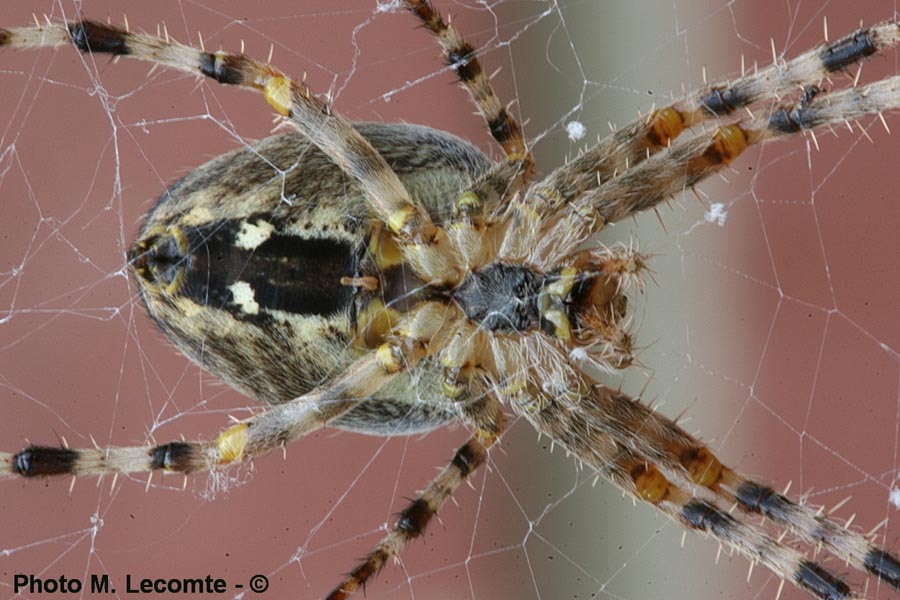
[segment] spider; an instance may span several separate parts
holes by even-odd
[[[303,135],[275,137],[211,161],[169,189],[149,216],[128,257],[150,315],[183,352],[235,387],[272,405],[268,411],[224,430],[213,443],[173,442],[148,447],[77,450],[36,446],[2,457],[6,475],[78,475],[155,470],[191,472],[251,459],[326,424],[355,431],[396,434],[427,430],[459,418],[474,432],[432,483],[402,511],[392,532],[329,595],[342,599],[363,585],[412,539],[418,537],[455,488],[480,466],[503,429],[503,406],[522,417],[630,494],[687,527],[727,542],[785,579],[819,597],[848,597],[852,590],[836,576],[751,523],[747,516],[761,514],[895,587],[900,583],[900,562],[862,537],[724,466],[700,441],[640,402],[594,381],[595,370],[621,370],[633,362],[625,292],[639,288],[647,259],[630,246],[584,247],[602,226],[649,208],[725,167],[752,144],[896,107],[893,79],[843,91],[829,91],[820,80],[896,43],[898,32],[894,22],[866,28],[803,55],[787,64],[696,92],[625,127],[576,160],[534,183],[533,161],[520,127],[495,95],[471,47],[427,2],[408,0],[409,8],[440,41],[448,63],[470,94],[507,158],[493,164],[464,141],[417,126],[349,124],[299,82],[248,57],[187,47],[170,40],[88,20],[0,31],[0,45],[20,47],[74,44],[80,50],[141,59],[256,90]],[[265,160],[285,171],[289,202],[259,169]],[[703,122],[721,122],[711,135],[698,129]],[[740,109],[762,105],[765,109],[749,119]],[[791,98],[766,107],[772,97]]]

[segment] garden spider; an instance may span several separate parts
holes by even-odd
[[[578,389],[583,382],[578,372],[569,372],[568,363],[564,364],[551,356],[541,365],[541,372],[552,374],[546,382],[524,381],[507,381],[502,378],[498,369],[483,384],[480,376],[472,376],[467,386],[460,383],[460,375],[452,364],[448,367],[427,366],[422,368],[423,372],[436,374],[440,371],[445,395],[452,399],[456,399],[460,388],[469,388],[468,393],[475,397],[470,401],[460,401],[459,405],[465,413],[478,433],[457,458],[455,466],[446,471],[445,476],[453,477],[455,468],[457,473],[463,468],[461,464],[466,463],[477,456],[480,461],[482,447],[493,441],[494,429],[500,424],[492,418],[484,419],[484,414],[475,409],[493,408],[495,395],[514,410],[518,411],[527,419],[538,422],[538,428],[553,428],[559,424],[552,420],[544,420],[542,415],[560,415],[554,403],[559,401],[557,394],[564,390]],[[579,301],[570,291],[575,288],[567,278],[582,278],[578,285],[589,286],[593,280],[595,285],[600,286],[592,276],[595,270],[608,268],[610,257],[600,252],[600,256],[583,253],[579,254],[584,265],[574,264],[582,275],[552,269],[556,265],[555,260],[547,259],[529,249],[527,262],[531,264],[545,262],[545,268],[555,279],[553,281],[533,282],[521,270],[503,271],[494,271],[504,275],[495,277],[495,282],[513,280],[513,287],[533,287],[533,292],[526,295],[530,297],[547,299],[547,305],[527,307],[524,314],[504,314],[502,320],[511,319],[524,319],[530,329],[540,327],[548,331],[552,344],[562,344],[561,340],[573,334],[577,335],[579,327],[586,329],[592,322],[597,330],[610,324],[603,322],[603,314],[587,316],[579,307]],[[505,334],[511,334],[510,329],[504,329],[504,325],[488,318],[487,314],[476,310],[476,306],[485,303],[483,294],[480,290],[462,282],[471,280],[452,273],[440,265],[439,258],[444,255],[444,250],[439,249],[435,256],[427,256],[431,246],[424,248],[423,240],[430,242],[434,240],[433,236],[417,237],[416,233],[420,228],[406,227],[404,219],[404,207],[409,205],[403,202],[396,205],[387,204],[377,209],[376,213],[395,229],[402,245],[407,243],[406,252],[416,258],[408,258],[414,262],[418,261],[418,270],[425,280],[443,282],[434,287],[441,289],[456,286],[456,290],[466,290],[455,293],[454,300],[468,313],[469,318],[482,322],[483,329],[467,332],[466,336],[479,335],[486,329],[494,329]],[[395,375],[386,371],[406,371],[406,366],[402,363],[394,362],[390,355],[401,350],[408,351],[404,358],[412,362],[419,360],[428,360],[428,356],[422,359],[415,354],[419,349],[415,343],[407,349],[403,345],[392,342],[390,337],[381,332],[374,336],[377,342],[382,342],[382,338],[387,339],[388,346],[379,346],[392,351],[383,353],[380,360],[370,359],[361,359],[369,362],[359,363],[355,369],[350,371],[348,385],[351,385],[352,393],[345,393],[340,396],[341,401],[346,400],[345,396],[350,396],[354,402],[361,396],[374,393],[375,389],[355,387],[363,384],[376,386]],[[154,233],[145,246],[138,246],[133,255],[133,263],[138,270],[152,271],[156,270],[155,284],[175,285],[174,290],[179,286],[174,277],[169,281],[171,273],[168,265],[160,265],[171,257],[167,252],[184,252],[177,239],[178,235],[166,233],[165,244],[160,245],[156,239],[160,237],[158,233]],[[462,194],[456,208],[462,216],[459,220],[462,233],[456,245],[466,245],[459,241],[465,239],[466,228],[475,229],[486,225],[478,221],[483,218],[486,223],[494,221],[504,222],[510,214],[515,214],[518,220],[525,220],[525,227],[520,233],[527,235],[531,228],[527,221],[528,207],[524,205],[516,206],[515,210],[500,210],[499,205],[486,208],[471,207],[473,196]],[[667,507],[669,502],[677,497],[677,493],[659,478],[658,472],[648,468],[645,461],[638,461],[643,464],[633,464],[625,471],[618,475],[627,475],[632,481],[624,480],[626,486],[635,486],[635,490],[645,492],[658,506]],[[515,133],[510,121],[505,118],[493,118],[494,128],[505,145],[514,172],[528,171],[528,161],[524,146]],[[63,465],[58,459],[73,456],[67,452],[51,452],[47,450],[37,450],[31,455],[18,455],[17,468],[21,471],[34,470],[35,465],[40,465],[42,457],[47,461],[47,470],[51,472],[73,472],[72,465]],[[784,575],[798,579],[800,583],[823,594],[840,590],[837,582],[821,581],[817,583],[812,582],[820,572],[809,564],[801,563],[794,566],[794,571],[787,571]],[[176,442],[175,445],[164,445],[152,455],[159,457],[159,463],[164,463],[172,470],[186,470],[187,464],[175,460],[186,447]],[[567,244],[573,253],[581,239],[592,234],[591,230],[578,235],[573,240],[563,239],[561,235],[553,238],[546,251],[550,256],[555,252],[570,253],[559,250]],[[806,86],[806,99],[799,104],[800,112],[794,114],[803,114],[802,111],[819,106],[829,98],[827,94],[814,93],[816,89],[811,84]],[[422,505],[414,503],[405,515],[409,530],[417,532],[428,511],[422,513]],[[566,398],[565,400],[579,406],[591,399],[598,402],[609,397],[608,392],[602,392],[595,388],[591,390],[584,388],[577,398]],[[572,212],[563,212],[562,219],[572,219],[556,230],[567,234],[569,229],[580,225],[584,222],[586,211],[580,207]],[[618,344],[610,342],[607,350],[613,354],[608,359],[620,362],[615,366],[624,366],[630,359],[627,345],[624,341]],[[364,295],[374,285],[369,276],[356,277],[345,275],[351,280],[351,287],[355,288],[355,294]],[[223,439],[216,450],[221,453],[233,453],[231,441],[235,432],[239,438],[245,433],[243,426],[236,426]],[[253,307],[253,298],[239,302],[239,289],[231,289],[232,297],[231,303],[237,305],[238,310],[248,314],[258,314]],[[515,366],[501,370],[504,374],[513,373],[530,373],[532,368],[523,365],[533,363],[530,357],[520,365],[515,364],[517,360],[524,360],[512,354],[506,357]],[[169,334],[174,337],[187,336],[186,323],[177,321],[178,315],[163,317],[156,316],[163,321],[163,325],[176,326],[180,329]],[[97,46],[105,35],[113,31],[102,25],[98,25],[93,34],[88,33],[88,39],[96,42],[89,45],[94,53],[105,49]],[[627,172],[623,174],[616,171],[616,177],[610,185],[626,180],[629,173],[638,173],[640,168],[637,163],[643,158],[638,151],[629,163]],[[698,518],[698,507],[696,503],[701,501],[683,499],[682,515],[685,519]],[[232,383],[245,389],[249,386],[256,396],[267,396],[255,384],[247,383],[246,377],[230,374]],[[792,126],[791,111],[797,107],[784,104],[776,108],[773,114],[781,116],[783,126]],[[282,91],[279,84],[283,80],[275,78],[275,85],[269,86],[270,96],[274,98],[276,108],[285,109],[284,103],[279,99]],[[434,336],[440,337],[444,335],[449,338],[443,343],[448,348],[453,348],[450,334],[444,334],[440,331],[430,331],[418,340],[423,344]],[[614,250],[620,258],[628,258],[634,265],[634,269],[641,266],[641,258],[624,250]],[[510,195],[505,185],[506,177],[503,186],[499,187],[493,184],[487,186],[488,192],[494,192],[501,198]],[[714,477],[714,481],[706,481],[698,471],[690,471],[689,465],[683,465],[697,478],[708,486],[718,487],[722,482]],[[546,396],[541,396],[538,383],[555,383],[554,394]],[[725,150],[718,146],[713,154],[717,156],[732,146],[727,137],[714,137],[717,143],[723,140]],[[675,150],[665,149],[666,144],[658,144],[652,150],[659,150],[657,162]],[[266,229],[266,225],[254,220],[251,224],[250,235],[262,235],[257,230]],[[229,375],[229,366],[215,365],[209,368],[228,379]],[[550,351],[550,346],[540,345],[532,349],[530,356],[540,356],[543,351]],[[867,54],[866,46],[856,43],[838,45],[834,48],[843,49],[849,47],[863,49],[862,53]],[[440,324],[440,328],[448,324],[449,320],[443,316],[431,318],[431,325]],[[373,198],[384,200],[397,195],[396,190],[389,195],[378,191],[372,193]],[[513,250],[506,258],[512,264],[522,260],[522,255]],[[467,168],[471,167],[476,170],[480,168],[479,158],[466,158]],[[126,464],[120,461],[115,465],[116,469],[128,470],[136,466],[128,459]],[[641,412],[639,421],[644,425],[654,422],[650,414]],[[235,75],[228,67],[218,73],[217,77],[227,79]],[[710,508],[703,506],[703,515],[711,514],[717,519],[723,520],[727,518],[722,513],[709,513]],[[614,295],[612,290],[598,288],[593,291],[597,296]],[[532,198],[530,202],[559,202],[551,195],[537,201]],[[210,342],[213,336],[207,330],[200,334],[205,343]],[[482,357],[472,365],[485,369],[484,362],[489,359]],[[656,113],[664,115],[657,123],[664,123],[668,127],[669,113]],[[114,36],[106,50],[114,50],[118,43]],[[517,236],[506,235],[507,244],[512,244],[517,241]],[[482,259],[478,256],[479,251],[474,250],[472,255],[477,257],[471,260],[477,265]],[[192,57],[201,57],[194,62],[201,62],[205,59],[195,51],[189,51]],[[423,427],[432,425],[431,416],[425,415]],[[603,335],[608,340],[622,339],[598,331],[598,335]],[[871,556],[871,550],[866,550],[867,554],[860,559],[865,563]],[[371,377],[358,377],[359,371],[371,373]],[[322,145],[332,144],[336,147],[341,146],[341,142],[323,142]],[[206,361],[217,359],[211,353],[204,356]],[[474,62],[467,62],[465,69],[474,69]],[[442,303],[439,307],[442,311],[453,305]],[[409,285],[409,281],[402,281],[406,287],[415,288],[419,285]],[[705,516],[699,523],[708,525],[710,521]],[[197,349],[185,348],[188,353],[197,354]],[[725,127],[724,131],[734,134],[738,131]],[[556,431],[556,437],[564,436],[566,431]],[[380,146],[382,153],[387,154],[388,146]],[[745,501],[748,494],[753,488],[743,490]],[[665,495],[659,498],[653,495],[654,490]],[[379,266],[378,273],[388,270],[386,266]],[[90,451],[81,454],[78,462],[82,461]],[[512,329],[525,328],[527,325],[514,325]],[[675,149],[687,147],[679,141]],[[378,291],[387,286],[382,279]],[[649,484],[655,482],[659,485],[645,486],[649,477]],[[486,217],[479,216],[479,210],[484,210]],[[355,585],[354,580],[347,582],[348,587]],[[579,414],[577,410],[573,409],[570,416]],[[378,346],[365,340],[360,343]],[[583,185],[592,186],[591,181],[585,181]],[[684,161],[678,161],[679,168],[684,166]],[[711,465],[716,463],[704,462],[705,467]],[[512,198],[503,198],[506,201],[515,202]],[[415,327],[409,333],[415,337]],[[256,420],[254,427],[258,428],[260,421]],[[58,41],[68,43],[61,36]],[[486,198],[490,199],[495,196],[489,193]],[[148,228],[145,232],[154,232],[153,228]],[[447,358],[453,356],[448,349]],[[845,66],[842,58],[839,67]],[[154,256],[153,260],[141,257]],[[496,305],[504,303],[490,302],[489,304]],[[464,348],[455,351],[466,353]],[[216,60],[211,65],[215,71]],[[436,422],[445,417],[435,417]],[[704,138],[702,143],[706,144],[709,140]],[[190,225],[200,228],[196,222]],[[680,190],[682,182],[675,187]],[[538,324],[532,323],[536,319],[540,320]],[[11,44],[15,46],[15,35]],[[497,243],[502,249],[505,244]],[[614,308],[611,301],[608,308]],[[471,392],[472,388],[476,389],[477,393]],[[637,410],[636,405],[628,405]],[[553,287],[555,284],[562,292]],[[220,301],[217,306],[225,305]],[[429,199],[421,198],[425,203]],[[206,348],[205,352],[210,352],[210,348]],[[193,247],[189,242],[186,247]],[[495,413],[488,411],[488,416]],[[535,244],[541,240],[534,239]],[[260,416],[261,421],[267,417]],[[602,467],[603,463],[594,466]],[[593,317],[600,321],[592,321]],[[269,415],[278,414],[273,411]],[[667,440],[673,444],[675,440]],[[567,319],[571,325],[566,325]],[[895,577],[892,571],[890,577]],[[660,135],[658,131],[653,135]],[[157,259],[163,261],[158,264]],[[678,455],[683,458],[684,453]],[[678,465],[671,465],[677,469]],[[572,321],[578,322],[572,325]]]

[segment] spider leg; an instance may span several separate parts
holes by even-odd
[[[326,425],[345,414],[378,391],[399,373],[414,367],[419,361],[442,347],[443,338],[459,316],[440,302],[425,302],[405,316],[397,327],[398,335],[362,357],[347,368],[342,375],[324,386],[292,400],[272,407],[257,416],[229,427],[220,433],[215,442],[173,442],[160,445],[119,448],[74,449],[39,446],[31,446],[16,454],[0,453],[0,477],[17,475],[27,477],[58,475],[100,475],[113,472],[123,473],[161,470],[185,473],[215,468],[261,455]]]
[[[327,596],[328,600],[343,600],[362,587],[384,567],[391,558],[399,555],[410,541],[421,536],[429,522],[451,496],[458,486],[486,461],[488,448],[496,441],[502,430],[502,411],[496,398],[488,394],[481,394],[478,398],[461,404],[464,419],[475,432],[466,443],[459,448],[452,459],[428,485],[400,513],[392,529],[366,557],[358,566],[354,568],[334,590]]]
[[[818,84],[831,75],[900,43],[900,26],[895,22],[887,22],[860,29],[836,41],[824,43],[785,63],[775,63],[734,80],[710,85],[627,125],[611,134],[576,159],[550,173],[544,180],[536,184],[531,192],[532,202],[539,204],[573,201],[586,192],[601,187],[604,183],[671,145],[676,138],[689,128],[735,114],[742,109],[747,109],[761,102],[784,97]]]
[[[547,433],[615,483],[639,499],[649,502],[690,529],[701,530],[735,546],[750,559],[762,562],[776,573],[817,596],[825,598],[853,597],[849,588],[822,568],[759,530],[722,510],[719,505],[738,506],[743,512],[763,515],[810,543],[823,545],[835,556],[862,571],[873,574],[896,589],[900,589],[900,563],[895,556],[873,544],[858,532],[842,527],[809,507],[798,504],[767,486],[751,480],[723,465],[702,442],[685,431],[674,422],[626,395],[598,385],[575,410],[561,418],[549,411],[527,416],[542,431]],[[702,497],[703,488],[711,495],[710,501]],[[662,471],[672,475],[671,482]]]
[[[866,115],[879,115],[883,112],[900,108],[900,74],[870,84],[829,93],[811,87],[795,105],[778,107],[765,117],[736,122],[717,128],[711,137],[699,134],[651,157],[570,203],[544,222],[529,239],[520,229],[510,228],[506,237],[514,235],[518,244],[530,247],[541,263],[556,264],[606,224],[652,208],[727,167],[749,147],[770,140],[780,139],[815,128],[846,124]]]
[[[521,128],[501,103],[483,70],[474,48],[459,33],[453,26],[444,21],[440,13],[434,8],[429,0],[404,0],[408,7],[437,38],[449,67],[454,71],[488,125],[491,135],[503,148],[509,158],[521,163],[524,171],[529,172],[533,165],[533,160],[530,152],[526,146]]]
[[[726,466],[699,440],[685,431],[675,423],[625,395],[607,390],[597,398],[613,423],[620,419],[626,423],[625,427],[609,427],[610,433],[616,436],[622,444],[637,445],[654,450],[651,460],[695,485],[706,488],[730,505],[735,505],[745,512],[766,516],[778,525],[790,530],[809,543],[826,547],[832,554],[859,570],[873,574],[900,591],[900,561],[893,555],[874,545],[859,532],[841,526],[810,507],[796,503],[768,486],[752,480]],[[626,429],[636,434],[623,434]]]
[[[246,56],[223,51],[209,52],[179,43],[169,38],[133,32],[100,22],[84,20],[65,24],[49,24],[39,27],[0,29],[0,47],[22,48],[53,47],[71,44],[83,52],[100,53],[127,57],[210,78],[222,84],[236,86],[261,92],[269,104],[317,146],[360,186],[376,214],[404,241],[403,248],[409,259],[419,273],[434,282],[455,282],[459,275],[447,258],[448,253],[446,235],[434,225],[424,208],[414,203],[400,180],[384,159],[352,125],[311,92],[305,82],[297,82],[274,67]]]
[[[407,6],[437,39],[448,65],[455,73],[485,121],[491,134],[504,150],[506,158],[481,175],[457,200],[456,211],[466,216],[480,216],[492,212],[524,187],[533,169],[534,163],[533,157],[526,145],[521,127],[502,104],[483,69],[474,49],[449,22],[444,21],[439,11],[434,8],[429,0],[405,0]]]
[[[63,447],[31,446],[14,455],[0,452],[0,478],[10,476],[34,477],[56,475],[102,475],[108,473],[127,473],[157,470],[185,473],[215,469],[240,460],[246,460],[265,453],[324,426],[348,412],[380,389],[401,370],[386,364],[377,351],[367,354],[351,366],[344,374],[329,385],[279,405],[222,431],[214,442],[194,442],[180,441],[151,446],[74,449]],[[405,356],[404,366],[418,359],[416,355]]]
[[[818,127],[848,123],[863,116],[877,114],[900,107],[900,76],[893,76],[866,86],[813,95],[792,106],[779,108],[766,117],[719,127],[710,139],[699,136],[658,155],[612,180],[580,201],[595,208],[605,222],[617,221],[635,212],[649,209],[672,195],[680,192],[731,164],[747,147],[773,139],[778,139]],[[638,189],[623,196],[623,190],[632,186]]]
[[[810,512],[781,496],[758,484],[744,483],[743,504],[738,497],[718,493],[724,485],[724,478],[718,485],[706,486],[713,478],[711,452],[676,454],[675,445],[686,439],[694,440],[693,450],[704,447],[671,421],[658,415],[639,402],[602,386],[596,386],[576,407],[563,410],[555,401],[541,410],[525,415],[532,424],[636,499],[652,505],[687,529],[705,533],[739,551],[752,561],[761,563],[779,576],[819,598],[830,600],[858,597],[846,583],[818,564],[805,558],[802,553],[774,538],[761,528],[750,524],[720,506],[718,500],[736,500],[748,511],[754,503],[772,508],[783,505],[782,499],[800,511]],[[892,555],[870,544],[854,532],[842,532],[861,539],[868,549],[863,563],[839,552],[834,554],[849,560],[854,566],[874,574],[896,587],[900,564]],[[792,521],[781,523],[787,528],[798,529],[797,523]],[[814,539],[828,543],[828,534],[824,533]],[[836,529],[841,529],[835,523],[819,518]],[[650,450],[641,454],[638,448]],[[671,480],[663,471],[672,475]]]

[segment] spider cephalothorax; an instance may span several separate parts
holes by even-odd
[[[826,90],[826,77],[899,42],[900,30],[894,21],[866,28],[793,59],[693,93],[624,127],[540,181],[530,181],[535,167],[520,126],[501,105],[471,46],[424,0],[406,0],[406,5],[439,40],[448,63],[474,101],[506,158],[494,163],[465,141],[421,126],[348,123],[300,82],[244,55],[194,49],[168,39],[90,21],[0,30],[0,46],[19,48],[73,44],[78,50],[132,57],[260,92],[298,133],[273,137],[214,159],[169,188],[149,214],[128,257],[150,316],[184,353],[241,391],[271,405],[266,411],[226,429],[212,442],[176,442],[142,447],[81,450],[32,446],[14,455],[0,453],[4,474],[26,476],[163,470],[175,473],[214,469],[267,452],[324,425],[385,436],[424,431],[459,418],[473,433],[445,468],[402,512],[390,533],[329,596],[342,599],[358,589],[425,528],[456,487],[481,465],[503,428],[503,406],[525,418],[592,469],[689,529],[705,532],[819,598],[836,599],[854,596],[848,584],[748,519],[758,515],[900,590],[900,561],[859,534],[723,465],[701,441],[642,403],[594,380],[597,370],[620,370],[633,362],[626,293],[639,287],[647,259],[632,246],[597,247],[592,238],[605,225],[651,208],[725,167],[755,143],[900,107],[898,77],[844,90]],[[712,134],[697,125],[718,122]]]

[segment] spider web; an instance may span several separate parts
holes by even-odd
[[[750,151],[731,171],[700,186],[706,205],[689,195],[661,211],[663,225],[651,214],[610,228],[604,241],[636,239],[652,254],[655,284],[634,305],[643,367],[632,370],[621,385],[655,400],[667,415],[690,414],[687,428],[706,439],[724,462],[827,507],[853,496],[834,516],[866,531],[887,520],[879,542],[897,548],[897,496],[900,324],[897,308],[900,212],[895,201],[900,145],[876,121],[819,138],[819,151],[807,137]],[[207,159],[270,133],[270,112],[258,97],[125,60],[117,63],[64,50],[0,54],[0,448],[12,452],[27,443],[130,444],[214,435],[231,416],[244,417],[257,407],[173,353],[146,317],[123,265],[139,220],[165,186]],[[416,438],[377,439],[325,430],[230,476],[212,501],[207,477],[145,477],[69,481],[0,481],[0,597],[12,597],[12,574],[79,577],[108,573],[123,595],[125,577],[219,577],[244,584],[256,572],[270,578],[269,597],[321,597],[383,534],[394,515],[466,438],[465,430],[449,428]],[[368,598],[534,598],[773,597],[779,582],[761,568],[748,579],[746,559],[716,559],[717,544],[688,535],[681,551],[681,528],[624,499],[608,484],[591,485],[592,477],[518,421],[491,454],[490,468],[475,475],[420,540],[368,588]],[[494,85],[526,122],[540,172],[548,172],[585,143],[675,95],[703,84],[703,67],[714,81],[754,63],[795,54],[821,41],[824,16],[832,37],[897,14],[895,2],[771,3],[764,9],[751,0],[653,3],[465,0],[437,4],[482,52],[486,71],[502,66]],[[464,95],[441,66],[434,41],[389,2],[181,2],[127,5],[130,27],[152,31],[163,21],[176,39],[237,50],[265,59],[271,47],[275,64],[331,95],[337,110],[354,120],[415,121],[455,133],[499,156]],[[32,13],[122,20],[120,2],[6,2],[1,25],[28,24]],[[892,53],[865,65],[866,80],[900,70]],[[870,597],[890,597],[873,586]],[[806,597],[786,588],[784,597]]]

